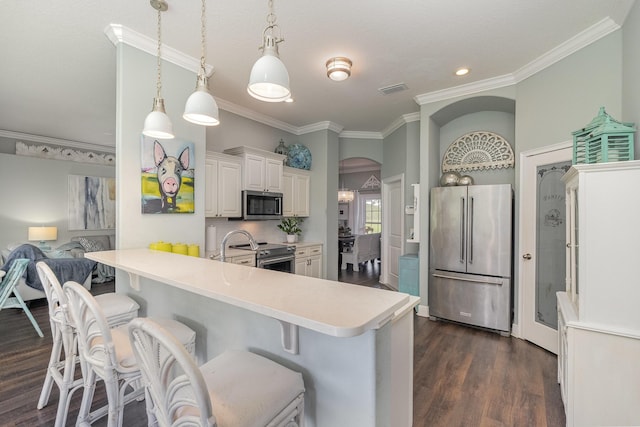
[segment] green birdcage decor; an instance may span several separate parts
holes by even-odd
[[[604,107],[600,107],[598,114],[588,125],[576,131],[572,132],[573,138],[573,164],[582,164],[610,162],[630,160],[634,160],[634,141],[635,125],[632,123],[625,123],[617,121],[607,114]]]

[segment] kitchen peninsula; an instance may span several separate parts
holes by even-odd
[[[306,426],[411,426],[413,393],[413,309],[420,299],[406,294],[267,270],[146,249],[127,249],[89,253],[87,257],[127,272],[130,280],[118,280],[116,291],[129,294],[139,302],[145,315],[173,317],[197,331],[197,356],[200,364],[228,349],[246,349],[267,357],[303,374],[306,390],[305,416]]]

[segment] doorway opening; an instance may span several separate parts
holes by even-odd
[[[382,230],[382,201],[381,192],[380,163],[366,158],[350,158],[340,161],[339,175],[338,208],[338,238],[339,242],[338,261],[338,281],[369,286],[379,287],[379,279],[381,268],[380,238]]]

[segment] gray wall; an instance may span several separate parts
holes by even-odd
[[[72,236],[94,234],[115,234],[115,230],[68,231],[68,175],[115,177],[115,168],[112,166],[88,164],[69,161],[44,159],[8,154],[0,154],[0,182],[4,183],[3,188],[3,207],[0,211],[0,249],[5,249],[9,243],[27,242],[27,227],[43,225],[58,227],[58,241],[48,243],[53,248],[69,241]],[[6,141],[2,141],[2,146],[12,145]]]
[[[116,150],[117,154],[116,176],[118,197],[117,212],[117,236],[119,249],[147,247],[149,243],[160,240],[200,245],[202,255],[204,255],[205,224],[204,215],[205,151],[205,128],[189,123],[182,119],[182,114],[187,97],[192,93],[195,77],[193,73],[171,63],[163,62],[163,86],[162,91],[167,112],[172,121],[176,137],[195,144],[195,212],[187,214],[142,214],[140,198],[141,133],[144,120],[149,111],[155,92],[155,57],[127,45],[119,44],[116,49],[117,57],[117,94],[116,98],[117,120]],[[128,275],[118,271],[117,282],[128,281]]]
[[[617,118],[621,117],[622,95],[621,87],[622,65],[622,31],[617,31],[515,85],[458,98],[421,105],[421,196],[427,201],[430,187],[436,186],[438,174],[433,170],[440,167],[432,156],[440,157],[439,148],[444,127],[450,123],[438,123],[431,118],[443,109],[461,100],[484,96],[502,97],[515,100],[515,142],[513,146],[516,157],[515,176],[519,176],[519,156],[521,152],[571,140],[571,132],[587,124],[597,113],[600,106],[605,106],[610,114]],[[423,210],[421,216],[421,241],[420,266],[420,291],[423,305],[428,305],[428,252],[428,214],[428,210]],[[518,323],[518,256],[515,260],[515,318],[514,323]],[[517,179],[514,184],[516,201],[515,231],[519,228],[518,212],[519,192]],[[519,243],[515,233],[516,252]]]
[[[339,160],[343,160],[349,158],[357,158],[361,157],[373,160],[379,163],[383,162],[383,139],[371,139],[341,138],[339,140]]]
[[[496,111],[482,111],[475,113],[468,114],[452,120],[440,128],[439,161],[441,175],[442,171],[441,167],[445,152],[454,141],[464,134],[475,131],[488,131],[496,133],[503,137],[511,146],[515,154],[515,119],[514,114]],[[507,183],[513,185],[515,181],[515,176],[514,167],[505,169],[474,171],[468,171],[460,174],[472,176],[475,184],[503,184]]]

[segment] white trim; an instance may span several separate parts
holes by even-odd
[[[413,98],[418,104],[422,105],[494,89],[510,86],[518,83],[567,57],[572,54],[620,28],[612,19],[607,17],[549,51],[512,73],[476,82],[419,95]]]
[[[417,308],[417,312],[416,314],[421,317],[429,317],[429,306],[420,304]]]
[[[518,203],[518,210],[520,218],[517,231],[518,235],[518,245],[516,254],[514,258],[514,262],[520,263],[521,261],[519,254],[525,253],[524,242],[525,228],[523,212],[525,211],[525,198],[521,192],[528,187],[525,185],[526,171],[524,167],[528,158],[572,148],[572,141],[568,140],[563,142],[543,147],[521,152],[519,156],[519,163],[520,167],[518,179],[521,194]],[[518,324],[517,336],[513,331],[512,334],[522,339],[526,339],[525,334],[525,301],[526,293],[524,287],[524,273],[521,265],[518,269],[518,301],[513,303],[518,305]]]
[[[463,85],[445,89],[424,94],[415,96],[414,99],[419,105],[423,105],[435,102],[463,96],[467,96],[477,93],[509,86],[516,84],[517,83],[512,74],[505,75]]]
[[[16,132],[5,130],[0,130],[0,137],[4,137],[19,140],[25,140],[31,142],[74,148],[85,150],[93,150],[104,153],[115,153],[115,146],[111,146],[68,140],[42,136]]]
[[[389,273],[388,275],[389,263],[388,242],[390,207],[388,202],[389,198],[389,186],[398,181],[400,182],[401,196],[400,207],[401,211],[400,220],[401,221],[400,228],[401,232],[400,237],[400,255],[405,254],[405,216],[404,212],[405,198],[405,175],[403,173],[392,176],[382,179],[381,197],[383,210],[382,215],[381,250],[381,272],[379,280],[382,283],[393,288],[389,283]]]
[[[299,128],[268,116],[238,105],[217,97],[215,97],[217,103],[220,109],[257,122],[291,133],[295,135],[299,135],[298,130]]]
[[[610,18],[606,18],[532,61],[514,72],[480,81],[418,95],[413,98],[418,105],[422,105],[514,85],[561,60],[616,30],[621,27]],[[339,134],[340,138],[367,139],[384,139],[404,124],[420,120],[420,112],[405,114],[395,120],[381,132],[353,131],[343,131],[343,126],[329,121],[316,123],[298,127],[237,105],[216,97],[219,108],[238,115],[299,136],[320,130],[331,130]],[[156,56],[157,41],[119,24],[112,23],[105,28],[104,33],[114,45],[124,43]],[[163,44],[162,49],[162,58],[197,74],[200,66],[200,60]],[[207,76],[213,75],[214,66],[206,64]]]
[[[382,132],[381,137],[385,138],[391,134],[402,126],[411,122],[419,121],[421,117],[420,112],[415,112],[413,113],[405,114],[400,117],[393,122],[386,128]]]
[[[108,39],[116,46],[120,43],[123,43],[143,51],[155,57],[157,53],[157,40],[142,34],[122,25],[112,23],[105,28],[104,32]],[[163,43],[161,49],[161,53],[162,59],[184,68],[197,74],[200,69],[200,59],[185,54]],[[212,75],[213,69],[212,65],[206,64],[205,69],[208,77]]]
[[[572,141],[568,140],[563,142],[539,148],[533,149],[526,151],[520,153],[520,165],[525,157],[529,157],[551,152],[561,150],[572,147]],[[519,183],[522,184],[522,182]]]
[[[313,124],[302,126],[297,129],[296,134],[299,135],[310,133],[322,130],[330,130],[339,134],[342,130],[344,128],[340,125],[330,121],[324,121],[322,122],[318,122]]]
[[[566,41],[557,46],[513,73],[516,82],[520,82],[578,51],[583,48],[604,37],[620,28],[611,18],[607,17]]]
[[[341,138],[364,139],[369,139],[382,140],[384,136],[379,132],[354,131],[344,131],[339,134],[340,139]]]

